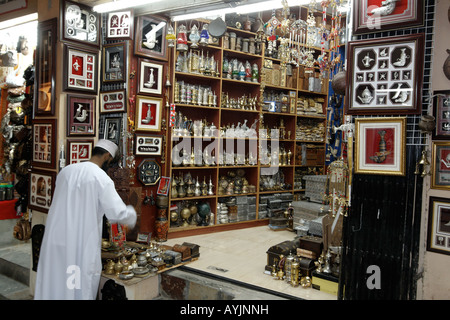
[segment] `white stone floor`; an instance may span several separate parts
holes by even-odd
[[[188,264],[189,267],[197,270],[233,280],[247,283],[259,287],[307,300],[337,300],[336,296],[312,288],[294,287],[284,281],[275,280],[269,275],[264,272],[264,268],[267,262],[267,255],[266,251],[272,246],[287,240],[294,240],[295,234],[289,231],[273,231],[267,226],[262,226],[243,229],[219,232],[202,235],[175,238],[171,239],[169,233],[169,240],[163,244],[171,246],[185,242],[195,243],[200,246],[200,258]]]

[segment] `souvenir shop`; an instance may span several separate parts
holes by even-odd
[[[14,0],[0,2],[0,75],[1,97],[0,193],[0,249],[21,246],[29,248],[29,293],[33,295],[40,248],[58,173],[67,166],[88,160],[98,139],[108,139],[119,146],[120,158],[107,172],[124,202],[137,210],[137,225],[131,228],[104,219],[101,252],[103,267],[98,299],[240,299],[228,291],[203,296],[193,291],[182,294],[174,283],[194,282],[187,274],[235,284],[285,299],[338,300],[377,299],[400,300],[447,299],[450,286],[444,267],[450,262],[450,148],[450,41],[445,33],[450,27],[450,3],[442,0],[342,0],[200,1]]]

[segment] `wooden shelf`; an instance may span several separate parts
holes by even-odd
[[[223,76],[222,67],[224,59],[236,59],[242,62],[249,61],[252,65],[257,63],[261,77],[265,59],[271,60],[276,64],[280,64],[282,60],[264,56],[265,49],[263,44],[262,54],[254,54],[223,48],[223,37],[219,42],[219,46],[200,48],[195,50],[214,50],[213,55],[219,65],[220,76],[208,76],[197,74],[171,71],[171,81],[183,80],[192,85],[202,85],[211,86],[217,96],[216,107],[191,104],[183,104],[175,103],[175,107],[181,109],[184,115],[193,120],[205,119],[209,122],[213,122],[218,129],[229,124],[236,124],[246,118],[251,123],[258,119],[257,135],[259,133],[260,119],[264,119],[264,128],[278,128],[280,119],[284,120],[285,130],[291,132],[290,139],[282,139],[278,140],[281,146],[292,151],[291,164],[278,166],[285,176],[286,182],[292,186],[290,189],[276,190],[261,190],[259,185],[261,169],[273,168],[273,166],[263,164],[259,161],[254,165],[222,165],[216,164],[212,166],[169,166],[167,176],[176,176],[190,171],[194,177],[197,173],[211,175],[214,193],[217,193],[220,177],[229,171],[243,169],[250,184],[256,186],[256,192],[252,193],[225,195],[226,194],[196,197],[171,198],[169,193],[169,200],[171,204],[183,201],[207,201],[210,205],[216,221],[214,225],[204,226],[170,227],[169,234],[179,236],[198,234],[268,224],[268,219],[258,219],[259,199],[261,195],[280,193],[300,193],[306,190],[294,188],[294,176],[299,169],[305,168],[321,168],[325,169],[325,165],[304,166],[296,165],[298,144],[302,143],[325,146],[325,136],[323,141],[309,141],[292,139],[295,135],[298,119],[313,119],[317,121],[327,121],[326,114],[299,114],[295,113],[262,111],[259,104],[255,110],[234,109],[222,107],[222,93],[227,93],[232,98],[236,99],[245,95],[260,98],[264,91],[274,90],[275,94],[287,94],[293,98],[291,92],[295,92],[295,112],[298,99],[302,97],[323,98],[323,111],[326,112],[328,102],[328,86],[322,86],[327,92],[314,92],[303,89],[305,81],[301,87],[299,72],[294,72],[297,76],[296,82],[287,83],[294,87],[270,85],[263,82],[253,82],[230,79]],[[256,196],[256,219],[222,224],[217,224],[217,205],[224,197]],[[218,141],[215,153],[217,163],[218,157],[218,152],[231,138],[235,147],[239,141],[245,141],[245,146],[252,145],[246,141],[270,141],[270,138],[250,137],[241,138],[220,136],[205,138]],[[235,32],[238,36],[247,37],[256,37],[255,33],[230,27],[226,27],[228,32]],[[176,49],[171,49],[170,70],[175,70],[175,65],[177,54]],[[169,103],[174,101],[174,87],[170,88]],[[167,161],[171,162],[170,156],[172,152],[173,144],[169,144]],[[178,137],[183,138],[203,139],[202,135],[193,137]],[[321,48],[313,48],[316,52],[320,52]]]

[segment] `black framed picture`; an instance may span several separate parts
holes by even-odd
[[[127,64],[127,42],[118,42],[120,43],[107,44],[103,45],[102,54],[102,82],[125,82],[127,74],[126,68]]]
[[[92,46],[100,47],[100,15],[93,11],[91,7],[77,2],[66,0],[61,0],[60,4],[61,38],[64,41],[70,41]]]

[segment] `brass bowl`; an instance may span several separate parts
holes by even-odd
[[[124,280],[129,280],[133,278],[134,277],[134,273],[131,271],[122,271],[119,275],[119,279]]]

